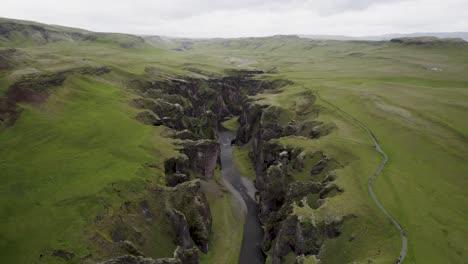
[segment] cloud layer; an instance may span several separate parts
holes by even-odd
[[[2,0],[0,17],[16,18],[83,28],[97,31],[193,37],[230,37],[263,36],[279,34],[327,34],[356,36],[395,33],[450,31],[468,31],[468,1],[464,0],[293,0],[201,0],[197,1],[183,0],[99,0]]]

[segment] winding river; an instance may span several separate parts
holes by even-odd
[[[240,264],[249,263],[256,264],[265,262],[264,256],[261,249],[261,243],[263,236],[263,230],[257,217],[259,210],[258,205],[255,200],[255,187],[251,181],[241,176],[234,162],[233,155],[233,149],[231,142],[236,136],[235,132],[234,132],[221,128],[218,132],[219,141],[221,149],[221,163],[223,179],[226,186],[240,202],[246,214],[242,244],[239,262]]]

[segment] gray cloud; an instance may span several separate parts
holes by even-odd
[[[278,34],[328,34],[361,35],[382,34],[398,32],[433,31],[462,31],[468,29],[468,2],[464,0],[447,0],[443,2],[438,0],[293,0],[289,1],[279,0],[201,0],[197,1],[183,0],[135,0],[131,1],[115,0],[2,0],[0,16],[44,22],[85,28],[98,31],[124,32],[129,33],[170,35],[194,37],[221,37],[260,36]]]

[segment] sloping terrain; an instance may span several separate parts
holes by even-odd
[[[0,194],[0,263],[11,263],[234,263],[238,263],[245,212],[223,182],[220,170],[217,131],[220,122],[227,120],[226,127],[237,131],[234,154],[240,171],[255,182],[264,237],[260,243],[269,263],[394,263],[401,249],[400,233],[375,204],[367,189],[368,181],[383,161],[367,133],[349,115],[356,118],[372,131],[390,159],[374,183],[374,190],[381,203],[406,231],[409,244],[405,263],[465,263],[468,259],[466,175],[468,171],[468,124],[465,117],[468,110],[468,45],[464,42],[422,38],[400,39],[389,42],[362,42],[316,41],[287,36],[237,39],[184,40],[99,33],[23,21],[0,19]]]

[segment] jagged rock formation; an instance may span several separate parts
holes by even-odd
[[[324,240],[333,238],[339,235],[339,227],[344,219],[338,217],[334,219],[321,219],[313,215],[311,206],[322,205],[324,199],[344,190],[333,182],[334,178],[332,171],[339,165],[335,160],[318,151],[310,154],[300,148],[287,147],[272,140],[287,136],[301,136],[314,139],[326,135],[333,130],[334,125],[313,121],[302,122],[290,119],[294,115],[284,109],[274,106],[265,106],[244,100],[244,107],[239,119],[241,127],[238,131],[236,144],[251,144],[253,150],[251,156],[255,165],[256,175],[256,187],[259,193],[259,201],[260,209],[259,218],[265,229],[264,239],[262,245],[264,252],[270,256],[272,263],[282,263],[287,255],[291,253],[296,254],[298,263],[306,256],[314,256],[319,254],[321,246]],[[299,173],[305,169],[305,163],[315,160],[307,179],[297,180],[293,175]],[[302,215],[302,211],[308,212],[306,216]]]
[[[180,155],[167,159],[164,163],[165,178],[167,187],[158,186],[153,189],[154,197],[162,207],[158,209],[164,212],[163,218],[170,227],[173,234],[174,243],[177,247],[173,258],[157,260],[146,258],[137,250],[137,245],[133,248],[127,245],[123,251],[121,246],[118,252],[125,252],[130,255],[112,259],[106,263],[122,263],[126,261],[133,263],[199,263],[199,251],[208,252],[212,220],[209,206],[203,193],[200,189],[200,180],[213,180],[220,153],[220,146],[216,139],[217,126],[220,121],[242,113],[242,102],[247,95],[252,95],[273,85],[282,85],[277,81],[267,83],[251,78],[255,72],[236,72],[230,76],[222,78],[209,80],[195,79],[190,78],[164,81],[155,81],[135,80],[128,83],[131,87],[138,90],[142,97],[133,100],[131,104],[135,107],[143,110],[135,118],[144,124],[158,126],[163,125],[173,129],[172,137],[184,140],[179,143]],[[114,237],[116,241],[139,241],[138,235],[125,235],[133,232],[113,232],[120,235]],[[149,201],[142,201],[143,213],[146,220],[151,222],[155,213],[148,205]],[[116,230],[125,230],[129,228],[117,225]]]
[[[211,224],[212,222],[210,210],[204,194],[200,189],[200,180],[195,180],[180,184],[173,188],[169,189],[160,188],[156,189],[157,197],[166,197],[166,203],[171,206],[168,210],[171,219],[173,220],[178,218],[180,223],[185,224],[189,227],[180,229],[179,225],[176,226],[179,231],[188,230],[191,238],[197,247],[198,246],[202,252],[206,253],[208,251],[209,237],[211,230]],[[184,240],[177,240],[177,245],[185,249],[190,243]],[[187,234],[178,234],[178,237],[183,238]],[[186,217],[184,222],[181,218],[180,214]]]
[[[142,97],[135,99],[132,103],[135,107],[146,110],[137,115],[137,119],[146,124],[167,126],[177,131],[176,138],[199,139],[215,139],[219,121],[238,115],[242,112],[243,102],[248,95],[253,95],[266,89],[272,89],[283,86],[289,82],[279,80],[269,81],[260,81],[252,77],[261,71],[232,71],[228,77],[216,78],[207,80],[190,78],[159,81],[141,80],[132,80],[128,85],[139,91]],[[180,131],[189,131],[184,133],[180,135]]]
[[[190,166],[189,159],[186,155],[179,155],[181,156],[174,157],[167,160],[164,162],[166,180],[168,186],[173,187],[177,185],[190,179],[190,175],[189,166]]]
[[[219,145],[216,141],[210,140],[201,140],[197,141],[188,141],[183,143],[183,149],[180,151],[189,157],[190,165],[191,170],[198,176],[204,179],[213,179],[215,170],[220,153],[220,149]]]
[[[164,125],[174,130],[173,137],[185,140],[180,143],[180,155],[166,160],[164,167],[167,187],[158,187],[154,191],[159,200],[165,204],[165,213],[174,233],[174,242],[177,246],[173,259],[185,263],[198,263],[198,249],[206,253],[209,248],[209,238],[211,227],[211,214],[204,195],[199,191],[200,181],[193,178],[206,180],[213,179],[220,152],[219,144],[215,141],[218,122],[232,116],[239,115],[240,128],[235,143],[240,144],[252,144],[253,149],[252,156],[257,176],[255,184],[259,192],[259,218],[265,230],[262,248],[270,257],[273,263],[281,263],[289,253],[296,254],[299,264],[301,257],[317,255],[324,240],[338,236],[342,219],[322,219],[308,215],[304,217],[297,212],[322,204],[324,199],[343,191],[340,187],[335,184],[332,170],[339,165],[336,161],[320,152],[308,153],[302,149],[285,146],[272,140],[287,136],[301,136],[314,139],[326,135],[334,129],[334,125],[313,121],[301,122],[292,118],[310,111],[318,114],[318,109],[310,107],[315,99],[312,94],[304,94],[312,101],[307,106],[301,107],[294,113],[280,107],[260,105],[248,100],[248,95],[253,95],[268,88],[278,88],[290,82],[284,81],[261,81],[250,77],[258,72],[236,72],[227,77],[207,80],[191,78],[161,81],[131,81],[131,86],[139,91],[142,97],[134,100],[132,105],[143,110],[135,118],[148,125]],[[302,172],[313,159],[314,161],[307,180],[300,181],[294,178],[293,174]]]
[[[117,257],[115,258],[101,263],[104,264],[181,264],[181,260],[174,258],[156,259],[146,258],[139,256],[126,255],[124,256]]]
[[[127,219],[120,217],[116,219],[110,219],[112,228],[110,234],[112,240],[111,244],[107,241],[100,239],[99,244],[108,250],[112,256],[119,256],[103,262],[107,264],[118,263],[180,263],[194,264],[199,263],[199,251],[208,252],[209,246],[209,240],[211,232],[212,218],[209,206],[204,193],[201,189],[201,185],[200,180],[193,180],[180,183],[174,187],[155,186],[151,191],[153,196],[148,200],[143,200],[138,205],[129,203],[125,205],[124,210],[128,212]],[[143,246],[145,242],[143,235],[131,224],[134,216],[138,211],[142,213],[145,220],[150,224],[153,220],[153,216],[158,215],[161,219],[172,235],[174,244],[176,247],[172,258],[153,259],[145,257],[143,252],[139,248]],[[166,163],[168,172],[178,171],[182,172],[186,171],[185,162],[186,157],[172,159]],[[106,223],[105,219],[101,220]]]

